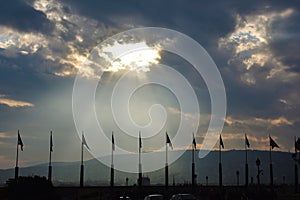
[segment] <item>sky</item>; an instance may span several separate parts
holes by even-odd
[[[49,133],[53,131],[54,148],[53,161],[75,161],[80,159],[80,140],[73,117],[72,104],[73,86],[78,72],[83,72],[87,75],[92,75],[84,63],[94,48],[113,35],[135,28],[150,27],[160,27],[178,31],[192,38],[204,48],[214,61],[223,80],[226,93],[227,111],[222,134],[225,150],[244,148],[244,134],[246,133],[251,145],[250,149],[268,150],[268,134],[280,145],[280,151],[293,151],[294,136],[299,136],[300,122],[300,65],[300,25],[300,4],[297,0],[279,1],[195,1],[165,0],[143,1],[131,0],[127,1],[63,0],[15,0],[6,2],[0,8],[0,169],[15,167],[15,163],[17,130],[20,130],[24,146],[19,162],[21,166],[27,166],[48,161],[49,141]],[[134,134],[121,110],[114,113],[121,118],[130,134],[125,134],[114,119],[109,101],[112,94],[112,88],[124,73],[130,71],[131,80],[141,79],[151,73],[161,74],[152,65],[160,63],[167,64],[177,71],[190,81],[198,100],[200,112],[190,106],[187,113],[180,110],[180,103],[170,89],[152,84],[138,88],[130,100],[129,106],[132,120],[142,127],[152,122],[153,129],[143,131],[143,151],[147,152],[159,150],[164,144],[164,131],[168,130],[171,138],[175,137],[181,118],[189,122],[200,116],[199,125],[191,122],[190,126],[194,128],[197,141],[200,147],[211,118],[211,102],[207,87],[202,77],[196,74],[189,62],[169,52],[161,50],[159,45],[152,46],[142,40],[136,44],[146,48],[145,57],[134,56],[145,68],[136,67],[130,62],[131,56],[123,58],[104,70],[98,84],[95,99],[96,114],[107,137],[114,131],[118,146],[130,152],[137,151],[138,130]],[[164,114],[160,108],[151,110],[156,103],[164,107]],[[120,101],[116,101],[114,108],[122,108]],[[175,146],[174,149],[184,149],[190,146]],[[86,152],[85,159],[93,158],[91,154]],[[181,84],[174,83],[174,88],[182,88]],[[151,135],[153,130],[157,131],[157,135]],[[161,121],[167,121],[162,126]],[[166,76],[166,80],[172,79]]]

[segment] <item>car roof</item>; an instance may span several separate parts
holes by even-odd
[[[187,193],[182,193],[184,194],[178,194],[179,196],[186,197],[191,197],[195,198],[195,196],[191,194]]]

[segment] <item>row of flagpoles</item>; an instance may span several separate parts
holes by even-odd
[[[22,140],[21,137],[19,130],[18,129],[17,140],[17,149],[16,158],[15,175],[15,179],[17,179],[19,175],[19,169],[18,165],[19,155],[19,145],[21,149],[22,152],[23,150],[24,145]],[[50,142],[49,157],[49,161],[48,176],[48,180],[51,181],[52,181],[52,160],[53,144],[52,131],[50,131]]]
[[[270,185],[273,186],[273,172],[272,155],[272,149],[277,148],[279,148],[278,144],[274,141],[272,137],[269,134],[269,143],[270,149],[269,153],[270,163]],[[248,160],[247,151],[249,147],[250,149],[250,143],[248,139],[246,133],[245,136],[245,185],[248,186],[249,182],[249,177],[248,164]],[[219,186],[222,186],[222,165],[221,152],[221,148],[225,149],[224,148],[224,145],[221,134],[220,136],[219,143]],[[259,178],[261,171],[259,168],[260,163],[257,163],[258,167],[258,172],[257,176],[258,184],[260,183]]]
[[[83,187],[84,183],[84,171],[83,156],[84,146],[89,149],[89,147],[85,139],[83,131],[82,133],[81,154],[80,181],[80,187]],[[168,178],[169,177],[168,172],[168,148],[174,149],[173,148],[171,140],[166,131],[166,153],[165,176],[165,186],[168,186],[169,181]],[[196,185],[196,179],[197,175],[195,173],[195,151],[197,147],[196,139],[193,133],[192,146],[192,185]],[[277,144],[269,134],[269,138],[270,154],[269,152],[270,160],[270,185],[273,186],[273,176],[272,153],[272,149],[280,147]],[[247,151],[250,146],[250,144],[246,134],[245,135],[245,184],[247,187],[249,183],[248,162]],[[114,159],[115,143],[114,134],[112,131],[111,140],[112,144],[111,161],[111,177],[110,184],[113,188],[114,184]],[[142,147],[142,143],[141,132],[139,132],[139,149],[138,153],[139,157],[139,162],[138,185],[142,187],[142,164],[141,159]],[[219,141],[219,186],[222,186],[222,149],[224,149],[224,145],[221,134],[220,136]],[[15,175],[15,179],[18,179],[19,169],[18,165],[19,153],[19,145],[22,152],[24,145],[19,131],[18,129],[17,150],[16,160]],[[52,131],[50,131],[50,143],[49,158],[48,179],[51,183],[52,179],[52,162],[51,157],[53,150],[53,144]],[[295,164],[295,184],[298,184],[298,173],[297,164]],[[300,150],[300,140],[295,143],[295,153],[297,153],[297,144]],[[260,172],[259,168],[259,164],[257,162],[258,166],[258,173],[257,178],[259,184],[259,176]]]

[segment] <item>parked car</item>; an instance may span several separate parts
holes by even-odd
[[[194,195],[190,194],[176,194],[172,196],[170,200],[197,200],[197,199]]]
[[[159,194],[152,194],[147,196],[143,199],[146,200],[163,200],[164,199],[163,195]]]

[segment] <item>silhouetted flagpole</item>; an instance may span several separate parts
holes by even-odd
[[[192,185],[194,186],[196,184],[196,180],[195,167],[195,155],[196,145],[196,141],[193,133],[192,149]]]
[[[167,188],[168,184],[169,181],[168,180],[168,143],[170,147],[173,148],[172,145],[171,141],[166,131],[166,158],[165,173],[165,185]]]
[[[294,146],[295,150],[295,159],[294,172],[295,178],[294,182],[295,186],[295,190],[297,193],[298,181],[298,172],[297,157],[297,148],[296,143],[297,143],[296,139],[296,135],[294,138],[294,142],[295,148]]]
[[[114,134],[112,130],[112,146],[111,161],[111,179],[110,183],[111,187],[114,187],[114,160],[113,153],[115,149],[115,147]]]
[[[245,135],[245,185],[248,186],[249,182],[248,167],[248,163],[247,148],[251,147],[250,146],[250,143],[249,142],[246,133]]]
[[[139,130],[139,170],[138,185],[141,186],[142,186],[142,169],[141,156],[142,142],[141,137],[141,133]]]
[[[270,156],[270,185],[273,186],[273,172],[272,157],[272,149],[270,145],[269,158]]]
[[[84,183],[84,172],[83,157],[83,152],[84,144],[89,150],[89,148],[85,139],[84,134],[82,131],[82,136],[81,151],[81,162],[80,177],[80,187],[83,187]]]
[[[19,171],[18,163],[19,153],[19,144],[21,147],[21,151],[23,151],[23,144],[20,134],[18,129],[18,131],[17,138],[18,136],[17,143],[17,151],[16,160],[15,175],[15,179],[18,179]]]
[[[81,163],[80,178],[80,187],[83,187],[84,173],[83,157],[83,142],[82,140],[81,146]],[[82,134],[82,138],[83,140],[84,135],[83,137],[83,132]]]
[[[270,149],[269,153],[270,159],[270,185],[273,186],[273,172],[272,157],[272,153],[271,153],[273,148],[275,147],[279,148],[279,147],[276,142],[272,139],[270,135],[269,134],[270,145]]]
[[[168,145],[166,142],[166,156],[165,171],[165,186],[168,186],[168,149],[167,145]],[[166,137],[168,138],[167,131],[166,133]],[[166,140],[168,140],[167,138]]]
[[[18,148],[19,150],[18,146],[19,148],[19,144],[17,141],[17,147],[16,160],[15,174],[15,179],[19,178],[18,177],[18,170],[19,172],[18,163],[18,153],[19,155]],[[19,135],[19,129],[18,131],[18,137]]]
[[[222,170],[221,155],[221,145],[223,149],[224,147],[224,146],[221,135],[220,134],[219,149],[219,184],[220,188],[222,185]]]
[[[52,162],[51,157],[53,150],[53,142],[52,135],[52,131],[50,131],[50,145],[49,156],[49,160],[48,175],[48,181],[52,182]]]

